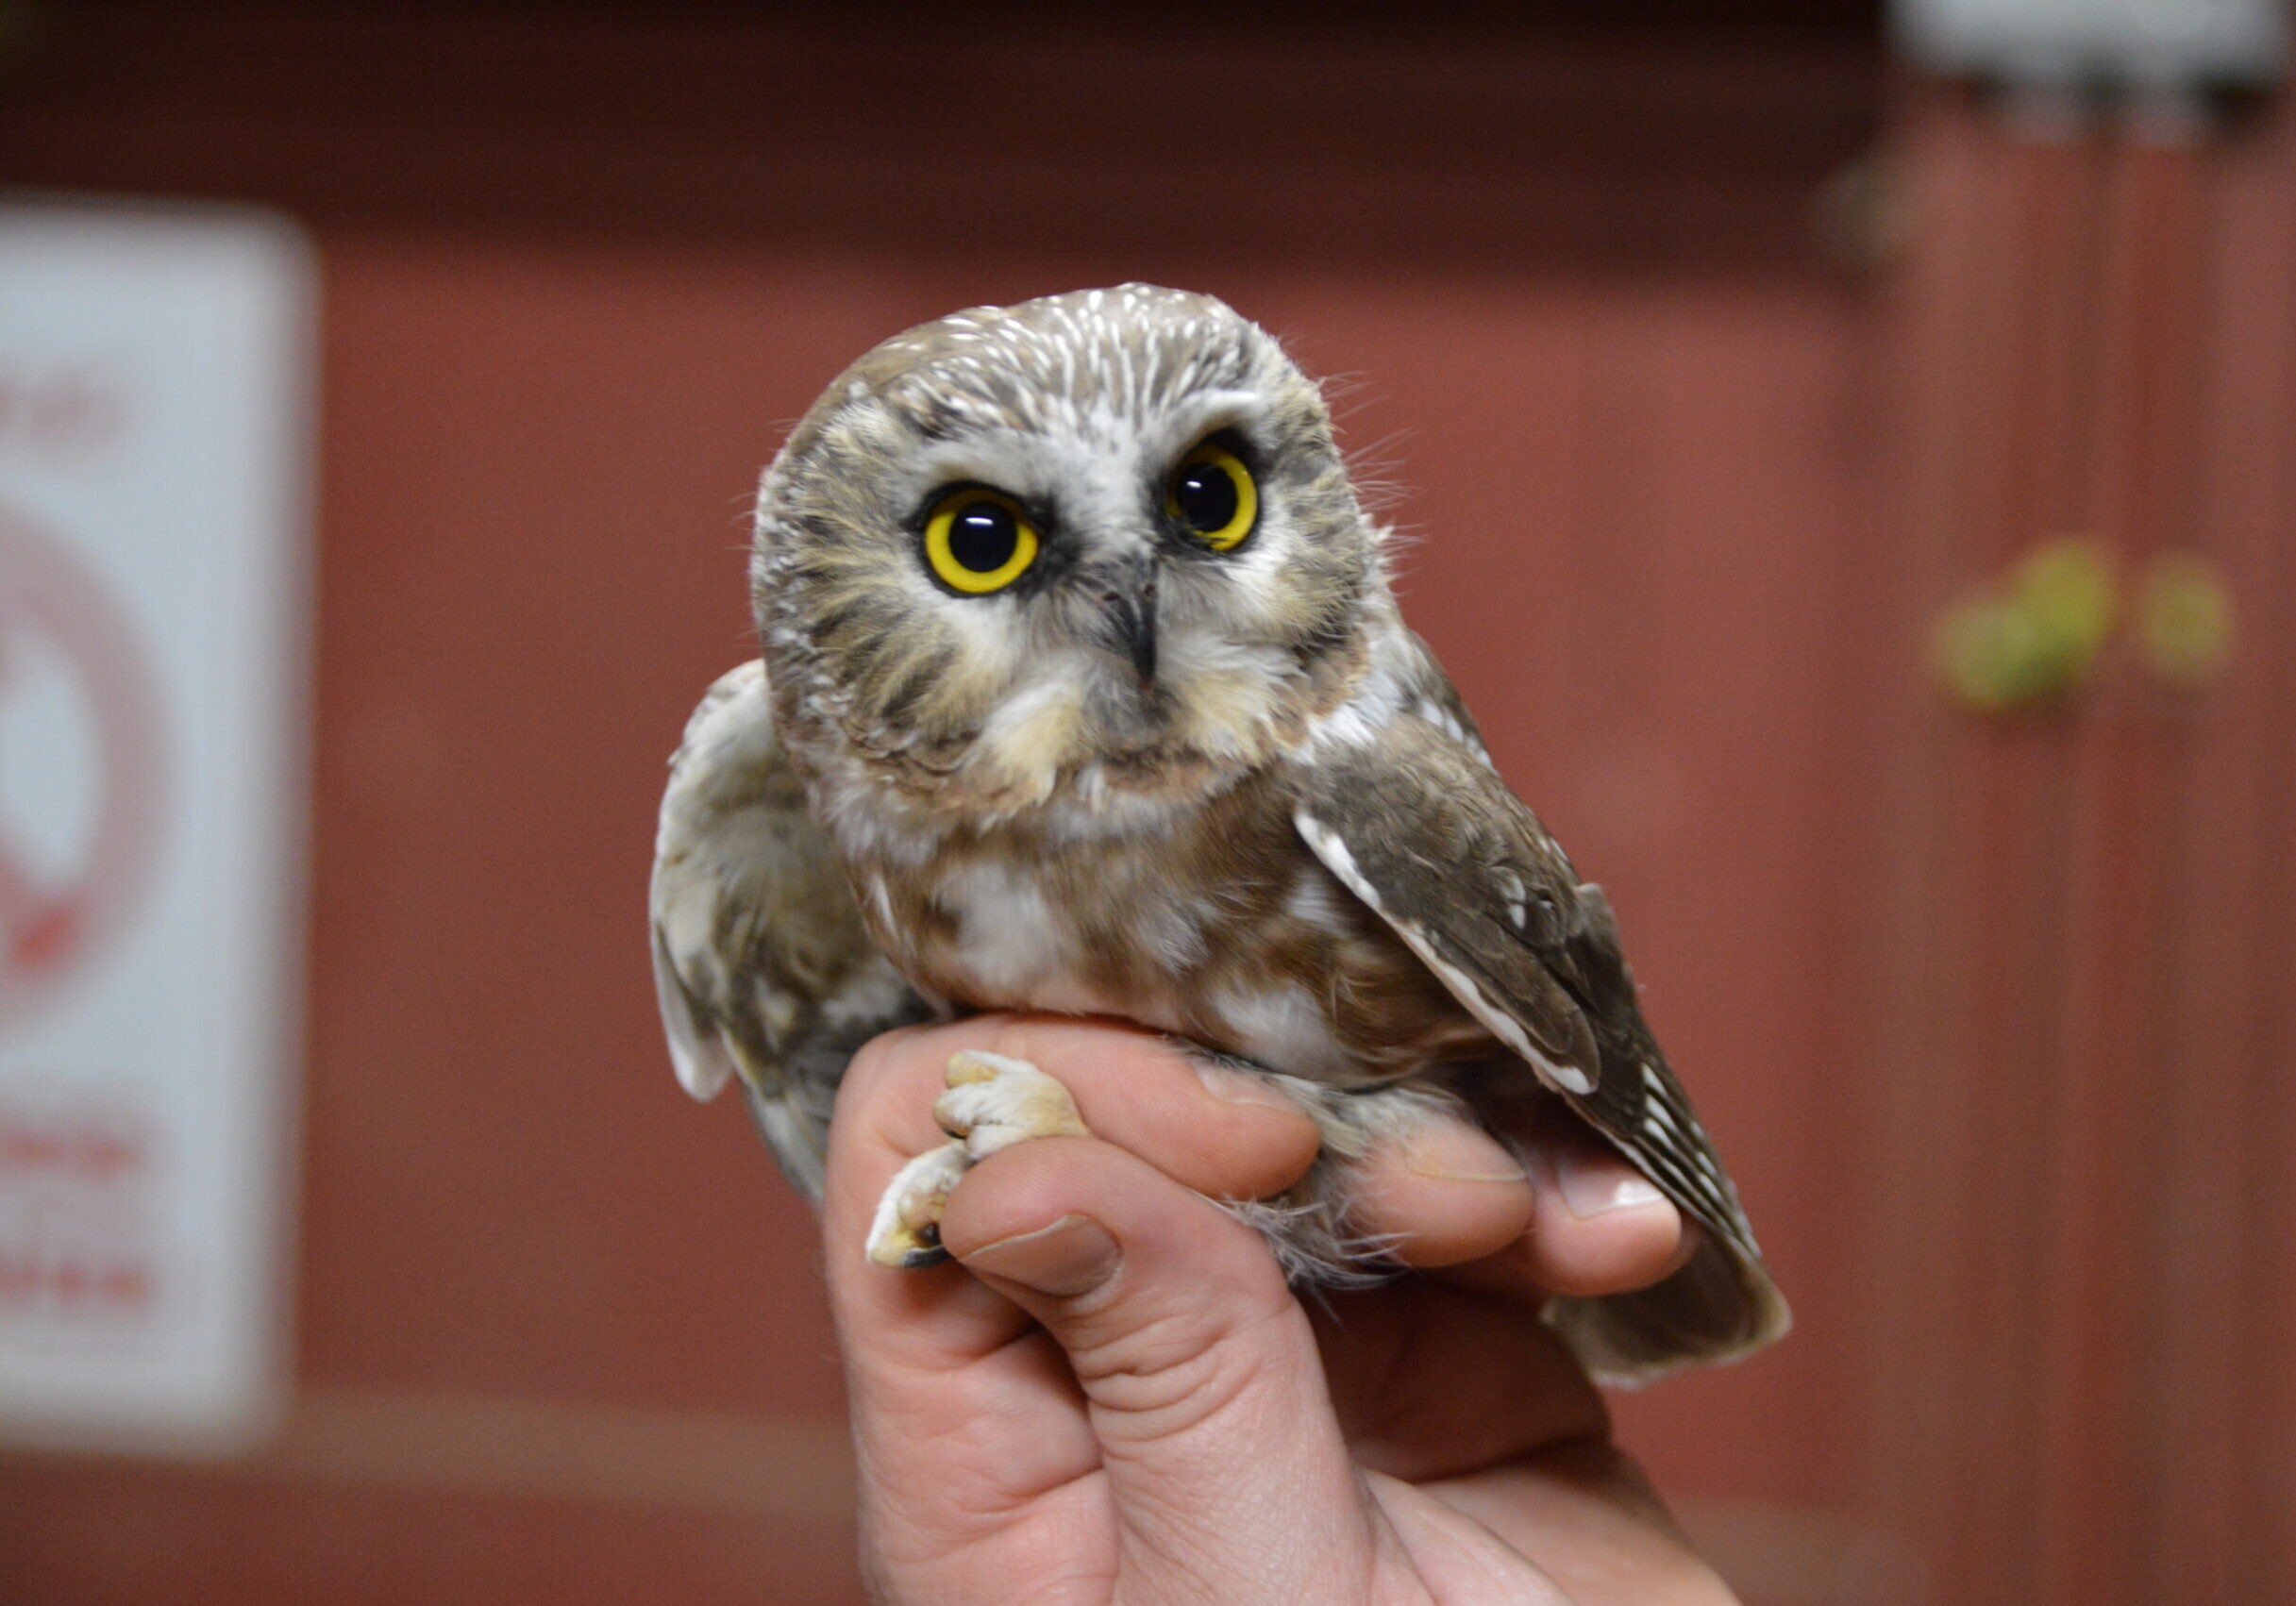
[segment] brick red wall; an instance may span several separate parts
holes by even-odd
[[[848,358],[893,329],[964,304],[1142,276],[1216,292],[1289,338],[1311,369],[1357,377],[1346,427],[1405,490],[1408,611],[1461,679],[1507,773],[1615,896],[1656,1020],[1721,1138],[1803,1325],[1776,1356],[1627,1402],[1627,1436],[1757,1578],[1794,1590],[1839,1547],[1831,1514],[1854,1461],[1850,1027],[1859,878],[1850,666],[1874,651],[1852,560],[1869,526],[1863,294],[1812,243],[1812,197],[1869,130],[1871,57],[1853,38],[1678,43],[1512,34],[1391,38],[1345,30],[1116,38],[1033,23],[1005,41],[690,17],[318,13],[92,7],[54,33],[0,106],[0,176],[143,192],[248,195],[289,208],[314,228],[325,275],[316,783],[296,1416],[266,1455],[223,1467],[0,1458],[0,1594],[34,1601],[852,1598],[839,1395],[809,1226],[734,1109],[691,1107],[668,1077],[642,948],[644,881],[662,761],[699,687],[746,653],[740,559],[746,495],[783,427]],[[978,70],[984,118],[950,128],[937,88]]]

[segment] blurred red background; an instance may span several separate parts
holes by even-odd
[[[1729,1157],[1802,1325],[1778,1352],[1619,1402],[1624,1437],[1755,1600],[2139,1599],[2205,1560],[2222,1600],[2295,1573],[2271,1502],[2289,1488],[2288,1366],[2241,1384],[2242,1358],[2286,1355],[2287,1297],[2242,1294],[2241,1250],[2291,1218],[2285,1181],[2227,1149],[2296,1126],[2265,1067],[2286,1062],[2288,898],[2286,661],[2251,656],[2203,713],[2123,675],[2077,718],[1988,727],[1936,696],[1921,658],[1934,609],[2046,534],[2215,546],[2266,644],[2288,588],[2289,378],[2290,131],[2271,111],[2210,148],[2031,147],[1958,95],[1891,83],[1869,6],[1465,7],[1407,24],[1380,8],[1073,11],[62,4],[32,11],[0,78],[0,179],[101,192],[260,200],[311,230],[323,269],[314,830],[294,1413],[274,1447],[221,1465],[20,1454],[0,1459],[0,1596],[23,1601],[855,1599],[841,1397],[809,1220],[733,1108],[694,1108],[669,1078],[642,948],[644,887],[663,761],[699,688],[749,653],[741,567],[748,492],[785,427],[848,359],[895,329],[963,305],[1140,277],[1214,292],[1285,337],[1310,371],[1350,378],[1344,429],[1402,490],[1408,612],[1458,677],[1507,774],[1616,899],[1654,1019]],[[2190,1128],[2132,1056],[2242,1090]],[[2115,477],[2233,490],[2175,509],[2081,491]],[[2238,1042],[2179,1033],[2194,976]],[[2158,1502],[2199,1475],[2222,1494],[2200,1530]],[[2104,395],[2167,395],[2154,414],[2083,411],[2095,357]],[[2159,1222],[2185,1219],[2216,1272],[2196,1283]],[[2194,900],[2228,877],[2244,900],[2227,936]],[[2254,870],[2194,880],[2212,843]]]

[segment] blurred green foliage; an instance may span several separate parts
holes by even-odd
[[[1935,644],[1936,662],[1945,685],[1957,696],[1979,709],[1997,711],[2059,700],[2087,682],[2118,621],[2117,577],[2111,555],[2098,542],[2069,539],[2047,544],[2020,561],[2002,582],[1952,605],[1940,619]]]

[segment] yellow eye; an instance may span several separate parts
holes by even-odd
[[[1254,527],[1258,508],[1257,487],[1249,469],[1232,451],[1207,442],[1186,454],[1174,473],[1167,490],[1165,512],[1211,549],[1223,552],[1234,549],[1247,539]]]
[[[976,594],[993,593],[1009,585],[1032,564],[1039,551],[1039,535],[1012,498],[980,487],[966,487],[945,495],[930,513],[924,534],[925,554],[936,577],[957,591]]]

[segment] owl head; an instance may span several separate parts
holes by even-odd
[[[784,738],[814,777],[891,792],[925,811],[1012,812],[1062,795],[1089,805],[1201,790],[1267,760],[1344,697],[1365,663],[1366,621],[1387,595],[1377,530],[1357,502],[1320,393],[1268,335],[1213,297],[1133,284],[962,311],[895,336],[856,361],[810,410],[763,478],[752,593]]]

